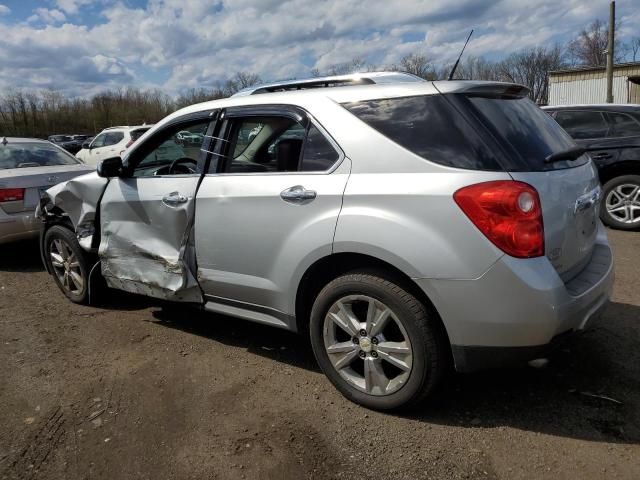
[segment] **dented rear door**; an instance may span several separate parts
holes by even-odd
[[[113,288],[167,300],[187,302],[202,302],[202,294],[195,276],[195,258],[193,250],[192,233],[194,213],[194,201],[206,157],[207,145],[213,123],[211,115],[199,116],[170,124],[151,135],[125,159],[125,173],[120,177],[112,178],[106,188],[101,202],[100,213],[101,237],[99,251],[102,273],[108,285]],[[186,130],[192,132],[200,141],[184,143],[178,133]]]

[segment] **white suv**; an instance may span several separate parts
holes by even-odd
[[[150,129],[153,125],[143,125],[141,126],[122,126],[106,128],[89,143],[83,144],[82,149],[76,154],[76,158],[89,165],[96,165],[102,160],[122,155],[125,149],[129,146],[146,131]]]

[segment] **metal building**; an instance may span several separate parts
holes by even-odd
[[[586,104],[597,104],[606,102],[606,67],[579,67],[575,68],[549,72],[549,105]],[[640,62],[614,65],[613,91],[614,103],[621,104],[633,103],[640,104]]]

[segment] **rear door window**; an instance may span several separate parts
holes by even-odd
[[[602,138],[606,137],[609,127],[602,113],[597,111],[586,111],[562,110],[557,112],[555,119],[574,139],[589,139]]]
[[[502,170],[494,154],[470,123],[441,95],[423,95],[419,96],[371,100],[342,104],[345,108],[361,120],[390,139],[417,155],[432,162],[452,167],[477,170]]]
[[[613,112],[607,113],[612,126],[608,136],[611,137],[619,137],[640,136],[640,124],[629,115],[628,114]]]
[[[109,132],[111,133],[107,133],[105,141],[104,146],[109,146],[118,144],[124,138],[124,134],[121,132]]]

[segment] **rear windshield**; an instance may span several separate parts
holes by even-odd
[[[414,153],[428,160],[444,165],[458,168],[478,170],[503,170],[495,155],[468,121],[441,95],[423,95],[419,96],[362,101],[342,104],[345,108],[367,124],[392,140]]]
[[[432,162],[456,168],[491,171],[538,171],[572,167],[586,163],[589,157],[583,156],[574,161],[562,161],[550,164],[543,162],[550,154],[576,147],[575,143],[558,125],[555,121],[527,98],[474,96],[458,94],[445,95],[427,95],[346,103],[342,105],[360,119],[390,139],[416,154]]]
[[[73,165],[81,163],[72,156],[62,151],[58,148],[44,143],[28,143],[10,144],[4,145],[0,145],[0,169],[7,169],[48,166],[69,165]]]
[[[573,167],[587,163],[589,158],[584,155],[573,161],[561,161],[549,164],[544,161],[548,155],[576,147],[575,142],[571,138],[551,117],[528,98],[505,97],[466,96],[465,100],[469,103],[473,111],[497,139],[501,139],[500,145],[506,150],[505,167],[511,171],[539,171]]]

